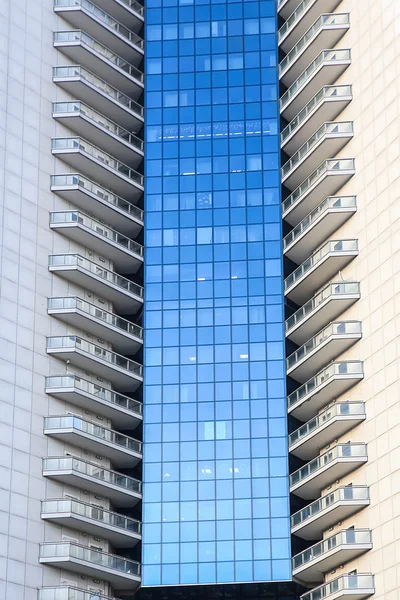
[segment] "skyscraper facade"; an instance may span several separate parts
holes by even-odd
[[[398,48],[400,32],[400,8],[396,0],[355,2],[351,0],[147,0],[3,0],[0,4],[1,283],[0,294],[0,600],[196,600],[209,599],[351,600],[400,598],[399,467],[400,414],[399,399],[400,266]]]

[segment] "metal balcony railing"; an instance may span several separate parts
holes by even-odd
[[[338,593],[343,592],[343,597],[347,597],[347,595],[355,594],[359,591],[370,590],[374,593],[373,591],[375,587],[374,582],[374,576],[371,574],[357,574],[343,575],[304,594],[300,598],[300,600],[323,600],[332,596],[336,598]]]
[[[371,531],[366,529],[350,529],[344,530],[312,546],[303,552],[294,556],[292,560],[293,564],[293,569],[297,569],[318,558],[329,552],[339,546],[351,545],[352,546],[359,544],[370,544],[372,541]]]

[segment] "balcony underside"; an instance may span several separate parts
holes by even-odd
[[[297,8],[301,2],[301,0],[283,0],[278,1],[278,13],[283,19],[287,19]]]
[[[119,207],[107,200],[107,198],[114,196],[104,188],[102,195],[97,194],[84,187],[84,181],[71,185],[51,185],[51,191],[68,201],[75,207],[94,215],[100,220],[105,222],[118,231],[134,239],[143,228],[144,224],[142,220],[125,211],[121,210]]]
[[[103,539],[107,539],[113,546],[118,548],[129,547],[133,547],[141,540],[141,536],[126,529],[120,528],[103,522],[99,520],[91,519],[73,512],[58,512],[50,513],[41,513],[41,518],[52,523],[56,523],[62,526],[86,533],[89,535],[99,537]]]
[[[363,500],[339,500],[323,510],[291,529],[292,534],[306,540],[316,540],[323,538],[323,533],[331,527],[344,520],[361,510],[371,502],[367,499]]]
[[[127,392],[133,392],[143,383],[143,379],[139,376],[132,373],[112,363],[108,363],[95,355],[73,348],[54,348],[48,347],[47,352],[48,354],[66,362],[67,361],[81,369],[103,379],[109,380],[118,391]]]
[[[143,26],[144,20],[142,16],[134,10],[134,3],[126,2],[123,0],[113,0],[112,4],[109,0],[96,0],[96,5],[106,12],[113,16],[115,19],[136,33],[140,33],[140,30]]]
[[[69,223],[63,222],[58,223],[50,223],[50,229],[57,231],[68,238],[83,246],[112,261],[114,266],[120,274],[135,274],[143,266],[143,258],[138,254],[113,241],[100,233],[78,222]],[[100,222],[98,228],[104,232]]]
[[[143,306],[143,299],[138,296],[120,287],[109,282],[100,275],[96,275],[80,267],[71,265],[65,266],[50,266],[48,270],[57,274],[80,287],[88,290],[102,298],[111,301],[115,310],[121,314],[134,314]]]
[[[142,418],[140,414],[137,414],[119,405],[107,401],[100,396],[94,395],[89,393],[74,386],[69,387],[46,387],[45,392],[63,401],[70,403],[83,409],[102,416],[111,420],[113,424],[117,429],[124,430],[132,430],[142,423]]]
[[[141,115],[105,92],[82,77],[78,76],[53,77],[53,82],[66,91],[73,97],[84,102],[114,122],[131,131],[138,132],[143,127],[144,121]]]

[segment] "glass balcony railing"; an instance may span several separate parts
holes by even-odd
[[[109,403],[117,408],[127,410],[139,416],[143,415],[143,408],[140,402],[106,388],[100,386],[77,376],[69,374],[61,376],[52,376],[46,377],[46,389],[69,389],[74,388],[79,393],[89,394],[101,400]]]
[[[325,244],[310,257],[305,261],[290,275],[286,278],[284,283],[286,291],[300,279],[320,261],[331,253],[343,253],[356,252],[358,249],[358,240],[331,240]]]
[[[88,0],[54,0],[54,7],[81,7],[86,12],[102,22],[107,27],[126,39],[131,43],[143,50],[144,46],[144,42],[142,38],[128,29],[107,13]],[[139,14],[143,14],[143,7],[136,3],[142,10]]]
[[[114,527],[122,530],[123,532],[141,535],[141,522],[117,513],[109,511],[101,507],[70,499],[55,499],[53,500],[44,500],[41,504],[41,512],[45,515],[57,513],[70,513],[73,515],[81,516],[90,520],[97,522],[101,525]]]
[[[303,552],[294,556],[292,560],[293,562],[293,569],[295,570],[304,566],[308,563],[318,558],[340,546],[351,545],[349,546],[371,544],[372,540],[371,531],[366,529],[349,529],[347,530],[343,530],[336,534],[312,546]]]
[[[310,213],[295,227],[292,230],[289,234],[284,237],[283,242],[284,249],[285,249],[300,237],[307,229],[311,229],[315,221],[324,213],[325,213],[331,209],[355,209],[357,205],[356,200],[357,200],[356,196],[348,196],[338,197],[328,197]]]
[[[299,41],[290,51],[281,62],[279,66],[279,73],[280,75],[289,68],[291,64],[295,62],[298,56],[317,32],[321,31],[325,27],[331,27],[346,26],[350,24],[350,16],[346,13],[336,13],[332,14],[324,14],[319,17],[311,27]]]
[[[284,164],[281,170],[281,174],[282,178],[286,177],[290,171],[292,171],[317,144],[322,139],[326,136],[335,137],[348,136],[353,134],[353,122],[327,122],[322,125],[292,157],[291,159]]]
[[[361,335],[362,331],[361,321],[340,321],[330,323],[328,326],[319,332],[288,357],[286,362],[288,371],[290,369],[305,358],[328,339],[333,336],[356,336]]]
[[[69,586],[59,586],[55,587],[46,587],[38,590],[38,600],[119,600],[114,597],[105,596],[99,593]]]
[[[346,444],[337,444],[332,449],[317,457],[290,475],[290,485],[291,487],[305,480],[309,477],[333,462],[338,459],[364,458],[367,457],[367,446],[363,443],[348,443]]]
[[[104,268],[97,264],[77,254],[62,254],[58,255],[49,255],[49,267],[76,267],[92,275],[98,277],[124,291],[136,296],[143,298],[143,288],[137,284],[114,272]]]
[[[132,146],[141,151],[143,151],[144,144],[142,140],[122,127],[105,117],[82,102],[78,101],[72,102],[57,102],[52,104],[53,115],[68,114],[76,116],[82,115],[97,125],[99,125],[125,142],[129,143]]]
[[[356,594],[358,590],[374,590],[374,576],[370,574],[352,574],[350,575],[343,575],[338,578],[331,581],[302,595],[300,600],[323,600],[337,594],[343,592],[345,598],[346,592],[347,592]]]
[[[109,97],[113,100],[125,106],[143,118],[145,108],[103,80],[84,68],[78,65],[72,66],[61,66],[53,68],[53,78],[74,78],[79,77]]]
[[[133,182],[143,187],[144,183],[144,177],[136,171],[100,149],[79,137],[70,137],[66,138],[52,138],[52,150],[59,150],[63,151],[74,150],[78,150],[83,152],[98,161],[111,168],[120,174],[129,179]]]
[[[356,282],[337,283],[336,282],[328,285],[286,320],[285,326],[287,331],[291,330],[292,328],[296,326],[309,316],[314,310],[328,298],[338,296],[355,295],[360,294],[360,284]]]
[[[365,486],[350,486],[339,488],[332,492],[322,497],[291,516],[291,527],[293,528],[305,523],[310,519],[316,516],[340,501],[362,502],[369,500],[369,488]]]
[[[138,377],[143,377],[143,366],[136,362],[128,359],[123,356],[87,341],[77,336],[61,336],[59,337],[47,337],[47,349],[70,349],[79,350],[91,357],[95,359],[100,359],[111,366],[125,370]]]
[[[305,194],[310,190],[317,180],[324,175],[329,172],[353,171],[355,168],[355,163],[354,159],[328,159],[321,164],[303,183],[286,198],[282,205],[284,213],[301,198]]]
[[[290,29],[300,20],[307,10],[308,8],[315,0],[303,0],[292,14],[288,18],[283,24],[279,30],[278,34],[278,38],[280,42]],[[280,5],[283,2],[279,2]]]
[[[363,402],[343,402],[335,404],[312,419],[289,435],[289,447],[300,442],[306,438],[311,434],[337,417],[358,417],[362,418],[365,414],[365,406]]]
[[[122,332],[143,339],[143,328],[119,316],[104,310],[76,296],[69,297],[56,297],[48,299],[48,310],[76,310],[84,313],[106,324],[116,328]]]
[[[46,542],[39,545],[39,558],[44,559],[48,558],[53,559],[58,557],[66,559],[74,559],[95,564],[96,569],[103,567],[109,569],[119,571],[121,574],[132,575],[140,577],[141,571],[140,563],[127,559],[117,555],[107,553],[93,548],[82,546],[76,543],[70,542]]]
[[[333,363],[302,385],[288,396],[288,404],[289,408],[301,401],[304,398],[308,396],[321,385],[336,376],[348,376],[361,377],[363,374],[363,363],[360,361],[344,361]]]
[[[43,471],[58,471],[63,472],[70,471],[87,476],[91,478],[117,487],[130,492],[142,494],[142,483],[138,480],[123,474],[83,460],[77,457],[49,457],[43,459]]]
[[[336,85],[334,86],[324,86],[314,97],[296,116],[283,130],[281,134],[281,142],[283,145],[287,138],[291,136],[309,116],[319,104],[326,100],[333,99],[338,99],[352,96],[352,85]]]
[[[324,62],[336,62],[351,61],[351,51],[348,49],[338,49],[336,50],[323,50],[318,56],[296,80],[282,96],[280,102],[280,107],[282,111],[288,103],[289,103],[298,91],[315,73]]]
[[[60,31],[54,32],[54,43],[70,43],[77,42],[89,48],[111,63],[116,67],[120,69],[141,83],[144,81],[144,76],[142,72],[127,61],[106,47],[84,32],[79,30],[71,30],[67,31]]]
[[[122,234],[114,230],[100,222],[78,211],[62,211],[50,213],[50,224],[74,224],[82,226],[92,231],[106,240],[114,243],[122,248],[143,258],[144,250],[142,245]]]
[[[121,447],[121,449],[140,454],[142,453],[142,443],[130,437],[110,429],[103,427],[80,418],[80,417],[65,415],[67,416],[54,416],[44,417],[44,429],[56,431],[60,429],[75,429],[77,433],[81,432],[99,439],[102,441]]]

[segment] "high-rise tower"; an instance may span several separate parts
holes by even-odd
[[[400,600],[399,465],[400,422],[399,387],[400,284],[399,119],[398,93],[400,10],[397,0],[253,0],[121,0],[1,0],[0,5],[0,215],[0,600],[187,600],[220,599],[329,600]]]

